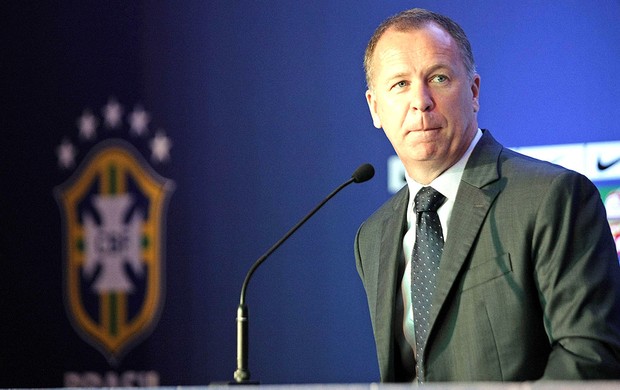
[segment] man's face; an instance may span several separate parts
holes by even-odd
[[[457,46],[450,35],[434,24],[429,24],[422,29],[405,31],[387,30],[379,40],[372,58],[371,87],[365,94],[375,127],[383,129],[411,177],[425,185],[459,160],[468,147],[478,128],[476,114],[479,108],[478,98],[480,79],[476,74],[472,79],[468,76]]]

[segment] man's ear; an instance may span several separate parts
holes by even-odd
[[[473,78],[471,87],[472,95],[473,110],[474,112],[478,112],[480,108],[479,96],[480,88],[480,76],[476,73]]]
[[[374,127],[378,128],[378,129],[382,127],[380,118],[377,111],[377,106],[376,99],[372,90],[368,89],[366,92],[366,98],[370,113],[372,117]]]

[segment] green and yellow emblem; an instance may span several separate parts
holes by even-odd
[[[56,188],[55,194],[61,209],[63,224],[65,273],[64,288],[67,311],[73,325],[83,338],[103,352],[111,362],[117,361],[127,349],[148,335],[156,324],[163,304],[166,209],[169,198],[174,188],[173,182],[158,175],[130,143],[112,139],[98,144],[67,182]]]

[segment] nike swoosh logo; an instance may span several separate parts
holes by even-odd
[[[599,156],[597,165],[599,170],[602,171],[606,170],[618,163],[620,162],[620,158],[618,158],[608,163],[602,163],[600,157]]]

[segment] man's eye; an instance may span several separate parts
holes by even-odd
[[[439,83],[443,83],[447,81],[449,81],[448,80],[447,76],[443,75],[436,75],[431,78],[431,82]]]
[[[408,84],[408,82],[403,80],[396,83],[393,87],[394,88],[405,88]]]

